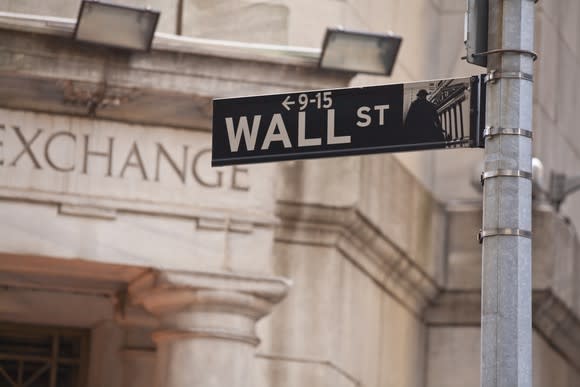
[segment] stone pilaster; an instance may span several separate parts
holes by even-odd
[[[152,334],[157,347],[155,387],[223,387],[241,387],[252,386],[252,373],[255,347],[260,342],[255,332],[255,323],[270,312],[273,306],[287,294],[289,283],[282,278],[250,276],[227,273],[214,273],[155,271],[142,277],[130,285],[129,292],[132,302],[142,305],[159,319],[161,327]]]

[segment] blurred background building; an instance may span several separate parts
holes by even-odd
[[[160,10],[156,36],[148,53],[83,43],[72,39],[80,0],[0,0],[0,386],[169,386],[465,387],[479,385],[481,253],[476,236],[481,224],[481,192],[472,184],[484,152],[477,149],[432,151],[218,168],[210,168],[212,98],[471,76],[485,71],[462,61],[465,2],[454,0],[260,0],[128,0],[114,2]],[[580,224],[580,194],[570,194],[558,213],[545,199],[550,171],[580,176],[580,134],[576,123],[580,102],[580,2],[573,0],[543,1],[536,4],[536,61],[534,91],[534,153],[544,164],[544,178],[538,177],[534,205],[533,270],[533,386],[580,387],[580,246],[575,225]],[[405,39],[391,78],[321,70],[312,56],[224,42],[232,41],[320,48],[326,27],[340,25],[350,29],[379,32],[394,31]],[[115,33],[115,24],[101,26]]]

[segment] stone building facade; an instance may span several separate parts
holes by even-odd
[[[157,36],[150,53],[138,53],[81,44],[70,38],[79,4],[78,0],[0,0],[0,163],[0,385],[15,385],[111,387],[253,386],[436,387],[476,386],[479,382],[480,247],[475,238],[481,222],[481,195],[469,182],[483,152],[471,149],[411,153],[210,168],[212,98],[467,76],[483,72],[462,62],[464,2],[449,0],[355,0],[283,1],[128,0],[123,4],[154,7],[162,12]],[[574,224],[580,224],[580,195],[571,196],[558,214],[539,196],[534,205],[533,272],[534,386],[580,387],[580,245]],[[534,104],[534,151],[548,170],[580,175],[580,135],[573,127],[579,105],[580,33],[580,3],[574,0],[539,2],[536,8],[536,46],[541,58],[537,61]],[[320,70],[311,59],[253,52],[249,49],[204,45],[187,37],[319,47],[325,27],[339,24],[352,29],[396,32],[405,38],[392,79]]]

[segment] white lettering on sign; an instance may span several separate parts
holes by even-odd
[[[357,117],[358,119],[356,123],[357,127],[366,127],[370,125],[373,121],[372,117],[370,113],[373,110],[378,112],[379,127],[385,125],[385,111],[390,109],[390,105],[386,104],[387,105],[375,105],[372,109],[368,106],[362,106],[357,109]]]
[[[225,119],[230,149],[232,152],[236,152],[238,149],[243,136],[248,150],[254,150],[259,126],[261,119],[261,115],[256,115],[253,120],[251,132],[250,130],[247,117],[245,116],[240,117],[237,128],[234,128],[233,118],[227,116]]]
[[[378,110],[379,112],[379,125],[384,125],[384,111],[389,109],[390,106],[388,104],[386,105],[376,105],[374,106],[374,110]]]
[[[284,148],[288,148],[292,147],[283,119],[281,114],[277,113],[273,115],[273,116],[267,131],[266,136],[262,145],[261,150],[267,150],[273,141],[283,141]],[[275,133],[276,128],[279,128],[279,133]]]
[[[313,98],[309,98],[308,94],[303,93],[298,96],[298,100],[299,108],[301,111],[306,109],[310,103],[315,104],[317,109],[328,109],[332,107],[333,100],[332,99],[332,91],[326,91],[324,92],[317,92]],[[296,104],[296,101],[292,100],[290,95],[287,95],[281,104],[288,111],[290,111],[292,105]]]
[[[324,108],[329,108],[333,105],[332,104],[331,92],[324,92],[323,95],[323,99],[324,103],[322,106]],[[319,107],[320,109],[321,105],[321,93],[317,93],[318,109]]]
[[[298,147],[314,146],[321,145],[322,141],[321,138],[306,138],[306,112],[298,112]]]
[[[231,152],[238,152],[242,137],[245,139],[247,150],[252,151],[255,149],[258,131],[262,116],[260,115],[253,116],[251,131],[249,128],[249,121],[247,116],[241,116],[238,122],[238,126],[234,127],[234,120],[231,116],[225,118]],[[288,133],[282,114],[276,113],[273,114],[266,132],[266,134],[260,149],[263,150],[268,150],[273,142],[282,142],[284,148],[291,148],[293,144]],[[306,138],[306,111],[298,111],[298,138],[294,139],[298,147],[305,147],[322,145],[322,138],[318,137]],[[335,109],[327,109],[327,144],[335,145],[338,144],[346,144],[351,142],[351,136],[337,136],[335,133]],[[375,109],[381,111],[381,123],[383,119],[382,113],[387,105],[381,105],[381,110]],[[130,165],[137,167],[138,161]]]
[[[371,110],[371,108],[366,106],[361,106],[357,111],[357,117],[364,121],[357,121],[356,125],[360,127],[366,127],[370,125],[371,123],[371,118],[369,114],[368,114]]]
[[[282,103],[282,106],[288,111],[290,110],[290,106],[295,104],[295,102],[290,100],[290,96],[287,96]]]
[[[327,140],[328,144],[345,144],[351,142],[351,136],[335,136],[335,110],[329,108],[327,118]]]

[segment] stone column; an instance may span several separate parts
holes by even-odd
[[[255,332],[255,322],[270,312],[273,306],[286,295],[289,285],[288,281],[280,278],[247,276],[230,273],[202,273],[165,271],[150,273],[130,285],[129,292],[132,301],[143,306],[160,320],[160,328],[152,334],[157,347],[155,387],[251,387],[255,346],[260,342]]]

